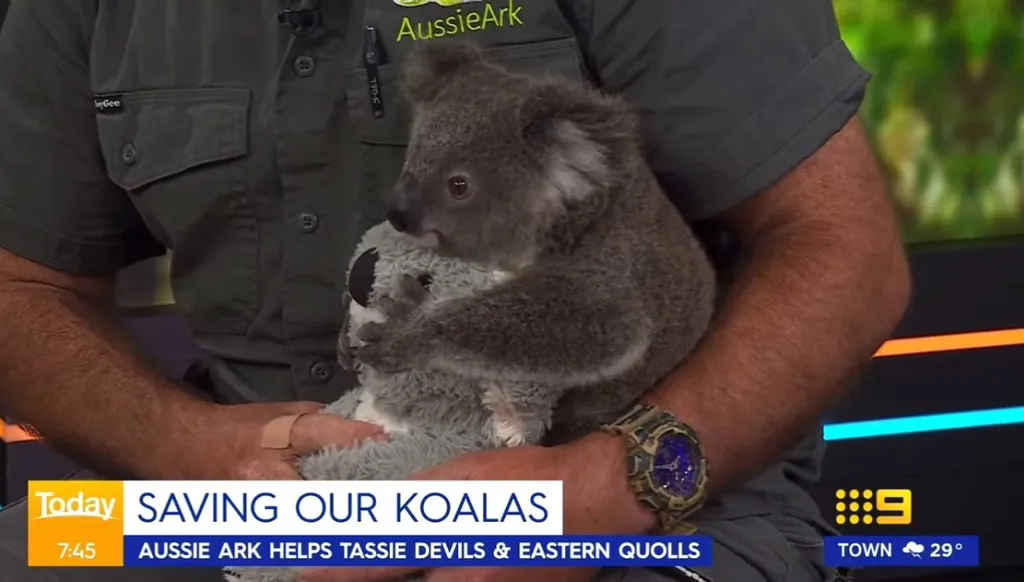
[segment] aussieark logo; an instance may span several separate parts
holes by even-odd
[[[522,5],[518,4],[518,0],[499,0],[495,1],[473,0],[394,0],[395,3],[405,7],[423,6],[432,3],[453,9],[438,18],[427,17],[415,11],[410,11],[410,16],[403,17],[395,38],[395,42],[410,41],[421,41],[482,32],[492,29],[500,29],[525,25]]]
[[[443,6],[457,6],[455,5],[484,1],[482,0],[394,0],[395,3],[404,7],[415,7],[433,3]]]

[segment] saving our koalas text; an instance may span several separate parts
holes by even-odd
[[[242,523],[251,522],[268,523],[278,520],[282,511],[292,512],[299,520],[308,523],[330,522],[341,523],[376,523],[380,521],[399,523],[541,523],[546,522],[550,514],[548,497],[541,491],[524,496],[512,492],[496,494],[482,492],[475,494],[448,495],[441,492],[398,492],[393,495],[378,495],[371,492],[323,493],[310,492],[299,495],[291,506],[279,506],[275,493],[267,492],[231,494],[207,491],[201,494],[171,493],[160,497],[147,491],[139,495],[138,502],[140,509],[137,518],[142,523]]]

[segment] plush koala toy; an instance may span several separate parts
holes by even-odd
[[[344,451],[332,449],[298,460],[300,474],[311,480],[400,479],[466,452],[495,447],[566,441],[612,421],[688,355],[706,329],[713,310],[715,279],[709,260],[689,227],[667,198],[645,162],[636,117],[624,102],[576,82],[515,74],[494,63],[472,45],[429,42],[412,52],[405,70],[405,96],[412,108],[413,123],[404,169],[389,200],[388,221],[369,229],[353,256],[349,277],[349,319],[339,342],[339,358],[358,372],[362,385],[325,411],[379,424],[390,434],[389,442],[368,442]],[[227,579],[242,582],[292,582],[294,569],[245,569],[230,572]]]

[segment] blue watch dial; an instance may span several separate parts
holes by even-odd
[[[683,435],[664,435],[660,440],[654,456],[651,477],[653,484],[673,496],[689,499],[696,495],[700,477],[699,470],[699,462],[694,445],[690,439]]]

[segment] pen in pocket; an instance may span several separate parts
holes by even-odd
[[[377,29],[372,26],[366,26],[364,40],[364,64],[366,72],[370,102],[374,117],[379,118],[384,117],[384,106],[379,69],[381,62],[380,46]]]

